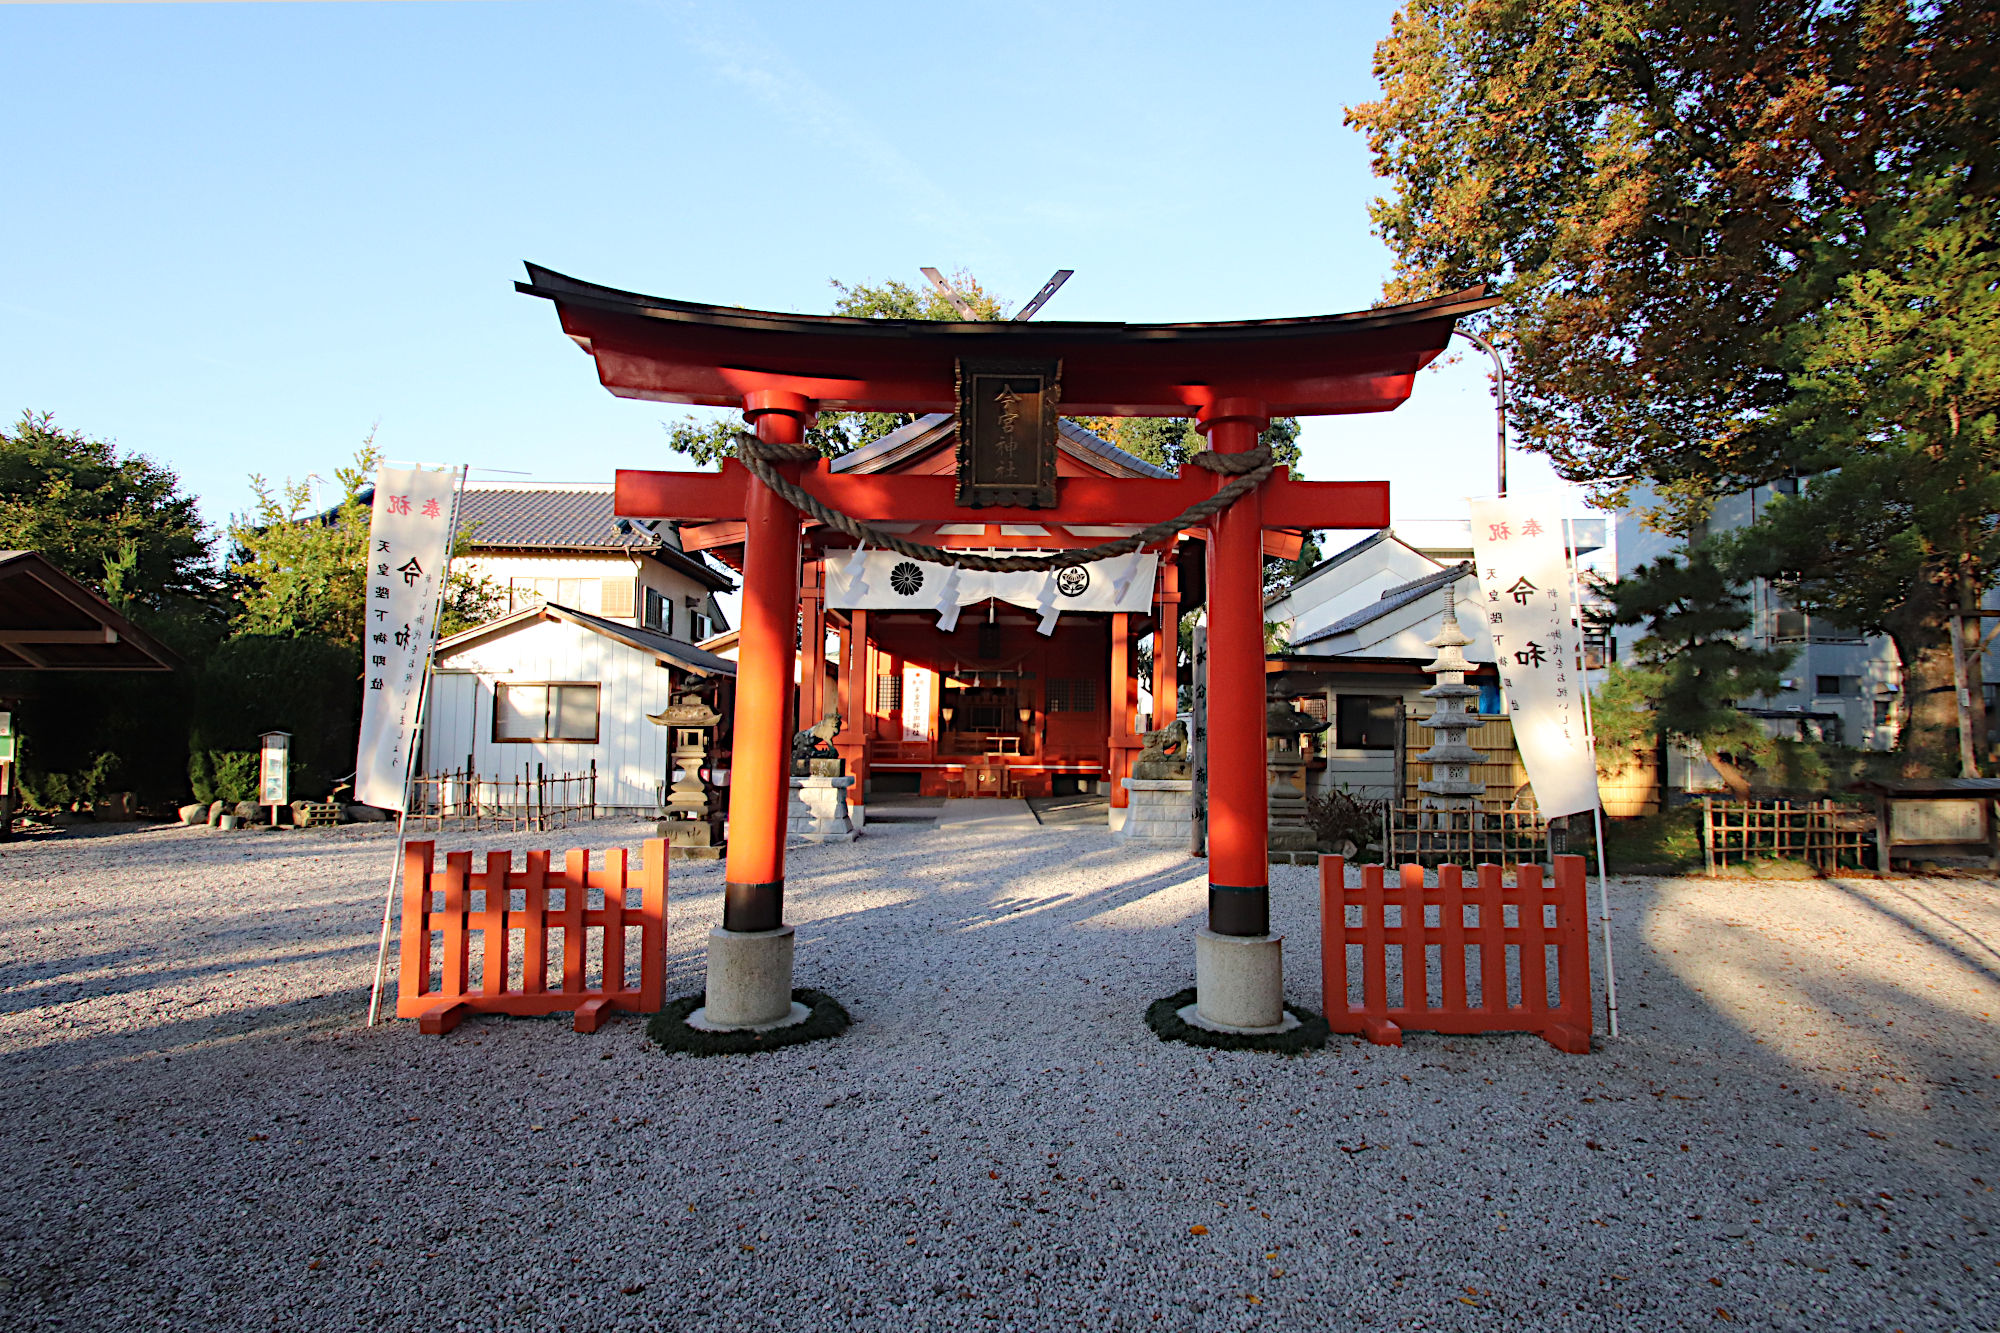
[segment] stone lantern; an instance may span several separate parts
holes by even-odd
[[[1324,731],[1328,724],[1294,708],[1288,699],[1268,700],[1266,726],[1270,783],[1268,794],[1270,859],[1275,862],[1316,861],[1316,836],[1308,822],[1303,772],[1305,761],[1302,744],[1304,736]]]
[[[1427,642],[1438,651],[1435,659],[1425,667],[1438,681],[1422,695],[1435,701],[1434,711],[1419,724],[1432,732],[1432,747],[1415,757],[1429,766],[1430,779],[1417,784],[1423,795],[1421,826],[1445,837],[1429,838],[1433,850],[1451,851],[1452,831],[1464,829],[1467,853],[1472,851],[1472,831],[1476,822],[1477,798],[1486,789],[1483,783],[1471,779],[1471,766],[1480,762],[1483,756],[1466,742],[1466,732],[1478,724],[1477,716],[1469,711],[1470,701],[1478,699],[1479,689],[1464,682],[1471,665],[1461,651],[1470,641],[1457,620],[1454,584],[1446,584],[1447,602],[1438,633]]]
[[[689,693],[657,714],[648,715],[648,720],[671,729],[673,740],[669,764],[677,774],[669,789],[664,817],[657,822],[656,831],[667,840],[669,859],[719,859],[725,850],[724,816],[717,806],[715,791],[709,779],[707,734],[720,722],[720,714],[697,695]]]

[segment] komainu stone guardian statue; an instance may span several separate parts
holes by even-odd
[[[788,811],[788,836],[814,842],[851,841],[859,835],[848,809],[848,791],[855,779],[842,773],[842,762],[831,742],[841,727],[841,715],[830,714],[815,727],[795,733],[792,746],[791,796]]]
[[[1144,747],[1131,763],[1130,775],[1122,780],[1129,799],[1123,823],[1114,828],[1114,838],[1147,846],[1185,848],[1188,842],[1192,810],[1191,748],[1188,728],[1184,720],[1176,719],[1165,727],[1146,733]]]
[[[1145,734],[1144,748],[1132,763],[1132,776],[1144,779],[1175,779],[1188,777],[1190,772],[1190,752],[1188,728],[1184,720],[1177,718],[1165,727]]]
[[[795,733],[792,744],[793,776],[839,776],[842,770],[842,762],[832,744],[833,737],[838,733],[842,720],[838,713],[825,718],[815,727]]]

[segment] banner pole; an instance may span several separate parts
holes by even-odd
[[[1592,810],[1594,826],[1598,880],[1599,909],[1604,955],[1608,1035],[1614,1039],[1619,1037],[1619,1012],[1607,882],[1603,808],[1601,795]],[[1566,549],[1565,555],[1570,577],[1572,605],[1577,617],[1575,628],[1580,677],[1586,682],[1582,693],[1585,739],[1594,765],[1596,760],[1593,713],[1587,675],[1588,668],[1583,632],[1584,613],[1576,564],[1575,520],[1570,516],[1566,498],[1564,518]]]
[[[448,583],[464,487],[469,473],[469,465],[463,465],[454,495],[448,530],[445,561],[441,568],[432,618],[433,641],[425,656],[412,732],[412,744],[406,762],[395,852],[388,878],[366,1025],[372,1027],[378,1023],[396,896],[396,888],[406,846],[408,810],[418,752],[427,718],[436,635],[443,606],[448,598]]]

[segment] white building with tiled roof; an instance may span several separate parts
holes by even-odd
[[[682,551],[679,531],[670,524],[627,521],[615,516],[612,484],[481,481],[468,483],[461,502],[461,530],[467,534],[470,550],[455,563],[475,575],[491,579],[506,596],[505,610],[512,613],[540,603],[554,603],[693,644],[730,628],[714,594],[734,590],[734,580],[698,555]]]

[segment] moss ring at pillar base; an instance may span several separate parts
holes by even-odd
[[[846,1010],[832,996],[806,987],[792,991],[793,1000],[810,1010],[806,1019],[786,1026],[761,1030],[710,1031],[693,1028],[685,1021],[706,1000],[703,994],[684,996],[671,1001],[647,1023],[647,1037],[664,1050],[701,1056],[746,1054],[840,1036],[852,1022]]]
[[[1196,1002],[1196,988],[1190,987],[1173,995],[1154,1001],[1146,1011],[1146,1023],[1162,1040],[1182,1042],[1193,1046],[1232,1051],[1268,1051],[1291,1055],[1322,1048],[1329,1039],[1330,1031],[1326,1019],[1288,1003],[1284,1007],[1299,1023],[1284,1032],[1260,1033],[1225,1032],[1194,1026],[1181,1018],[1179,1011]]]

